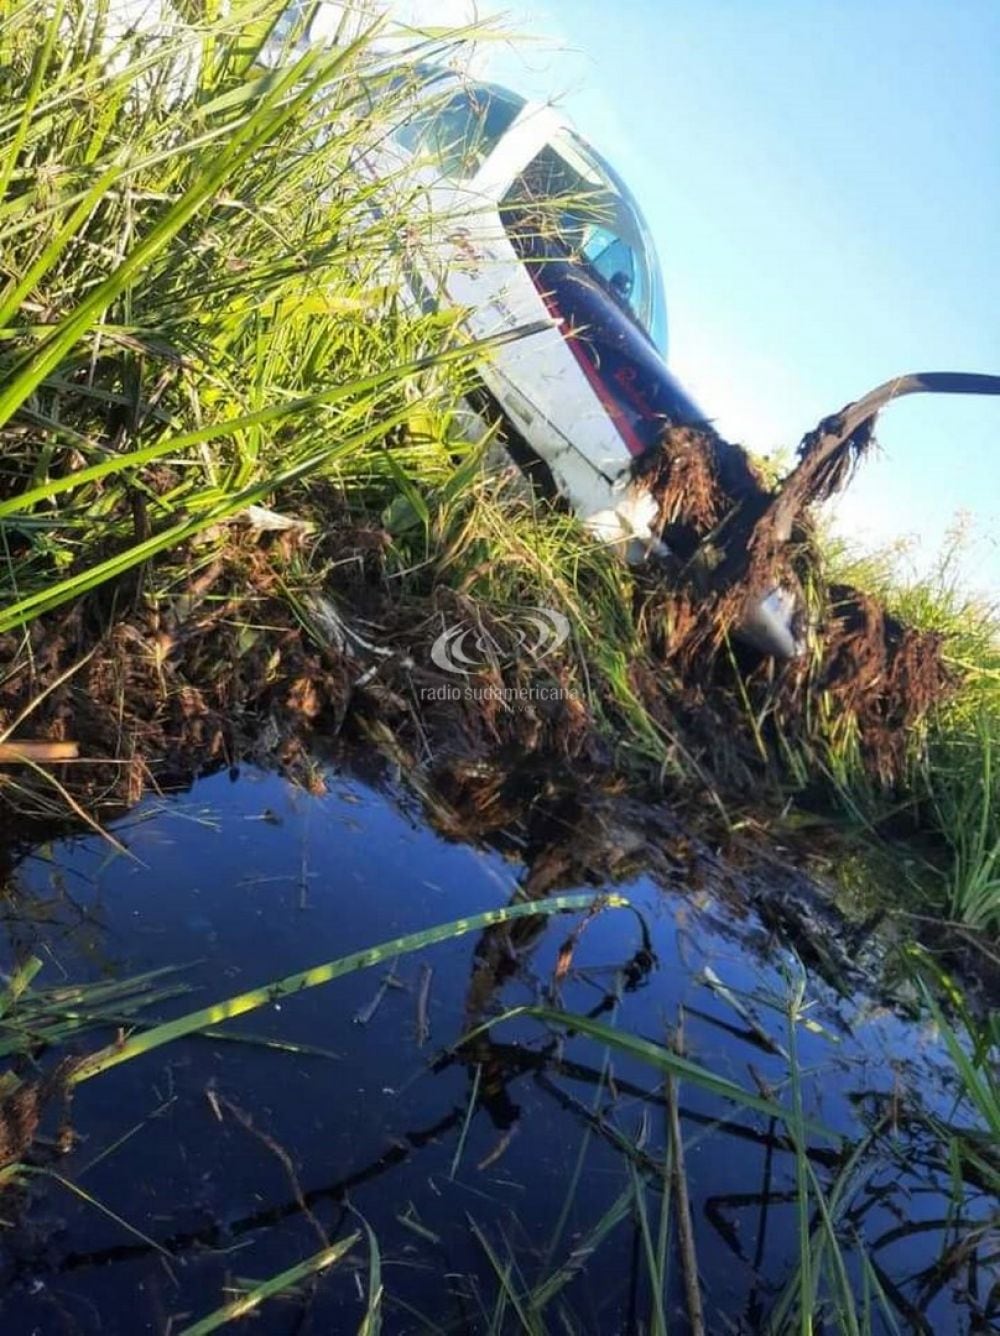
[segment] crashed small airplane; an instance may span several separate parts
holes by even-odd
[[[791,564],[780,559],[807,507],[841,487],[870,439],[876,413],[894,398],[915,391],[1000,394],[1000,377],[943,373],[902,376],[827,419],[802,442],[799,464],[776,492],[766,487],[743,449],[721,439],[666,365],[666,314],[660,267],[648,227],[622,179],[559,112],[489,83],[472,82],[437,67],[422,67],[401,86],[401,120],[391,139],[362,162],[373,180],[409,176],[422,186],[416,198],[427,216],[400,245],[401,283],[411,303],[429,312],[446,305],[463,311],[463,327],[473,339],[493,342],[469,402],[482,424],[500,420],[507,450],[537,486],[566,502],[598,538],[621,547],[630,560],[660,560],[696,570],[701,587],[744,589],[732,623],[737,636],[765,654],[792,659],[804,648],[804,606]]]

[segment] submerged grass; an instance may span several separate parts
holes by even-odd
[[[0,998],[0,1059],[62,1044],[86,1030],[106,1026],[110,1023],[126,1025],[135,1023],[145,1009],[189,992],[191,988],[178,977],[177,967],[164,967],[124,979],[84,985],[65,985],[47,989],[33,989],[30,984],[44,963],[37,957],[31,957],[14,972]]]
[[[360,1240],[360,1232],[355,1232],[297,1264],[261,1282],[249,1284],[240,1296],[180,1331],[178,1336],[204,1336],[254,1313],[267,1299],[288,1294],[304,1281],[320,1274],[339,1263]],[[370,1325],[370,1309],[361,1329],[365,1336],[374,1336],[378,1326]]]
[[[768,1116],[781,1115],[781,1106],[773,1101],[746,1089],[730,1079],[716,1074],[662,1044],[618,1030],[590,1017],[541,1007],[524,1006],[505,1013],[487,1024],[491,1025],[525,1016],[591,1038],[628,1057],[639,1060],[662,1074],[689,1081],[714,1095]],[[838,1135],[811,1121],[806,1124],[810,1131],[837,1141]]]
[[[772,1199],[787,1202],[795,1217],[786,1237],[793,1240],[791,1273],[749,1328],[780,1336],[808,1336],[817,1331],[863,1336],[882,1331],[932,1330],[924,1308],[936,1292],[925,1278],[937,1276],[939,1286],[981,1248],[985,1262],[995,1237],[1000,1186],[995,1155],[1000,1133],[997,1081],[998,1033],[995,1016],[978,1023],[950,985],[963,1034],[949,1023],[927,980],[934,977],[934,966],[921,961],[920,993],[941,1035],[959,1093],[954,1118],[946,1121],[926,1109],[919,1095],[901,1117],[912,1129],[923,1124],[931,1135],[928,1163],[946,1184],[949,1163],[959,1166],[951,1174],[955,1240],[923,1274],[924,1287],[914,1302],[891,1281],[878,1257],[884,1239],[863,1229],[871,1183],[892,1167],[901,1114],[892,1102],[857,1139],[831,1137],[838,1149],[832,1156],[817,1155],[816,1137],[824,1132],[806,1113],[806,1099],[821,1099],[821,1084],[801,1063],[798,1032],[809,1027],[806,974],[798,963],[786,977],[785,1011],[787,1079],[785,1096],[751,1096],[667,1047],[620,1031],[587,1017],[540,1008],[517,1008],[496,1018],[493,1025],[528,1016],[604,1046],[605,1052],[637,1061],[674,1082],[680,1076],[707,1091],[769,1116],[771,1128],[784,1127],[783,1147],[790,1155],[792,1191]],[[655,1243],[645,1196],[662,1182],[663,1210],[668,1206],[670,1176],[677,1173],[681,1123],[675,1112],[676,1129],[664,1131],[665,1171],[660,1181],[654,1156],[641,1160],[620,1145],[628,1186],[581,1245],[581,1257],[622,1223],[633,1220],[650,1298],[649,1331],[665,1330],[668,1293],[667,1232]],[[703,1330],[719,1317],[711,1294],[705,1296],[712,1316],[702,1314],[693,1244],[684,1245],[681,1228],[673,1230],[685,1275],[690,1329]],[[525,1318],[521,1311],[541,1316],[529,1303],[571,1279],[564,1266],[511,1299],[518,1299],[520,1328],[534,1333],[554,1329]],[[606,1118],[613,1119],[616,1100],[608,1100]],[[508,1289],[514,1260],[502,1272]],[[986,1309],[995,1304],[995,1286],[986,1299]],[[885,1237],[907,1236],[905,1225]],[[966,1213],[973,1202],[987,1214]],[[572,1320],[572,1329],[584,1329],[584,1323]],[[769,1189],[761,1199],[766,1211]]]
[[[436,944],[528,917],[538,919],[564,912],[628,907],[625,897],[574,894],[509,905],[401,937],[244,993],[128,1037],[121,1030],[115,1042],[83,1059],[69,1061],[59,1068],[50,1090],[27,1085],[10,1069],[0,1077],[0,1188],[21,1182],[27,1176],[46,1172],[159,1252],[161,1247],[75,1185],[48,1171],[24,1162],[42,1115],[42,1104],[54,1094],[64,1100],[73,1087],[121,1063],[138,1058],[159,1047],[201,1033],[233,1017],[274,1003],[279,999]],[[153,982],[176,971],[165,968],[126,980],[58,990],[58,1002],[32,994],[31,984],[42,963],[33,957],[10,978],[0,998],[0,1016],[17,1037],[12,1051],[32,1053],[64,1043],[75,1028],[38,1021],[63,1007],[67,1000],[88,999],[86,1023],[97,1027],[109,1020],[101,1008],[112,1002],[127,1013],[130,999],[135,1008],[177,993],[178,989],[153,991]],[[358,1231],[267,1280],[248,1285],[242,1294],[184,1330],[181,1336],[204,1336],[253,1312],[264,1300],[284,1293],[338,1262],[362,1237]],[[369,1291],[360,1330],[366,1336],[376,1336],[381,1328],[383,1289],[380,1248],[372,1228],[362,1219],[369,1249]],[[28,1118],[19,1106],[26,1096],[31,1100]],[[460,1158],[464,1133],[456,1153],[455,1166]]]

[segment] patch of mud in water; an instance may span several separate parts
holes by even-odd
[[[492,1326],[500,1283],[481,1242],[486,1238],[521,1296],[560,1268],[630,1184],[630,1166],[648,1178],[651,1227],[657,1229],[668,1116],[660,1075],[581,1036],[563,1038],[524,1016],[482,1032],[457,1056],[448,1047],[503,1008],[542,1002],[593,1015],[623,1031],[663,1042],[682,1016],[687,1056],[723,1077],[789,1102],[784,1003],[800,967],[719,865],[675,847],[637,822],[620,839],[619,886],[642,914],[605,910],[575,935],[581,916],[523,920],[336,980],[230,1023],[230,1032],[314,1046],[307,1054],[201,1036],[183,1040],[112,1069],[78,1087],[60,1157],[40,1139],[31,1153],[146,1236],[146,1241],[49,1178],[3,1199],[1,1329],[6,1333],[175,1333],[227,1300],[239,1278],[274,1275],[358,1226],[356,1208],[380,1242],[387,1332],[522,1330],[512,1308]],[[571,857],[536,857],[515,837],[504,850],[452,842],[431,830],[404,797],[345,772],[330,772],[326,796],[310,796],[273,775],[245,769],[236,782],[219,773],[178,798],[145,802],[115,828],[129,856],[90,836],[34,849],[17,864],[3,907],[3,969],[36,954],[45,962],[35,987],[115,977],[182,962],[197,994],[162,1000],[155,1013],[165,1018],[390,938],[506,904],[518,893],[548,894],[585,878]],[[850,1240],[859,1237],[899,1330],[972,1331],[991,1285],[970,1260],[938,1265],[954,1238],[947,1162],[913,1110],[954,1116],[947,1065],[930,1032],[861,991],[850,1001],[817,975],[807,985],[814,1004],[798,1033],[806,1116],[847,1140],[809,1133],[811,1167],[829,1188],[854,1147],[872,1133],[838,1208],[849,1274],[859,1294],[864,1282]],[[681,1122],[708,1332],[761,1330],[796,1270],[795,1159],[777,1122],[681,1081]],[[572,1266],[537,1329],[606,1334],[648,1330],[650,1297],[636,1212],[626,1211],[584,1266]],[[365,1244],[313,1285],[264,1305],[252,1329],[261,1336],[356,1331],[365,1313]],[[685,1327],[682,1268],[673,1263],[664,1308],[674,1330]],[[965,1219],[986,1219],[996,1204],[966,1194]],[[646,852],[659,859],[657,878],[628,870]],[[71,1045],[81,1055],[109,1039],[107,1030]],[[873,1331],[893,1329],[874,1299]]]

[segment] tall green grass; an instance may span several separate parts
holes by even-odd
[[[468,359],[457,343],[456,316],[419,315],[399,297],[400,234],[418,217],[415,183],[391,175],[373,184],[358,162],[386,139],[400,113],[400,88],[417,62],[455,55],[461,36],[429,39],[386,54],[375,24],[356,17],[353,39],[332,47],[302,43],[302,23],[281,23],[284,0],[255,0],[221,17],[107,38],[108,5],[31,0],[9,11],[0,30],[0,420],[0,631],[11,630],[135,568],[173,555],[250,505],[280,497],[305,506],[313,480],[379,469],[381,445],[399,435],[413,414],[413,378],[430,408],[448,408]]]
[[[55,610],[88,599],[97,625],[141,587],[146,602],[160,607],[182,594],[186,576],[225,548],[228,523],[259,502],[311,519],[320,535],[346,511],[379,525],[392,544],[386,559],[402,596],[448,582],[503,610],[528,601],[566,605],[581,633],[577,649],[620,667],[636,643],[624,572],[566,517],[529,513],[483,482],[482,450],[461,437],[454,410],[473,362],[490,351],[461,337],[458,311],[420,312],[403,293],[408,248],[421,244],[426,197],[415,174],[400,171],[374,179],[361,165],[405,116],[406,94],[426,64],[459,62],[467,33],[452,32],[392,42],[358,7],[339,46],[314,46],[302,40],[308,17],[289,23],[284,0],[255,0],[219,17],[109,39],[107,5],[28,0],[0,28],[0,166],[9,185],[0,213],[0,632],[18,632]],[[312,626],[305,591],[321,588],[328,559],[308,551],[280,571],[281,585],[300,621]],[[637,700],[620,692],[645,751],[663,748]],[[610,637],[594,628],[590,584],[602,593]]]

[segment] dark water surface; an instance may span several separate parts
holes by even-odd
[[[502,1009],[548,998],[559,952],[579,915],[456,940],[398,960],[393,985],[364,1024],[388,967],[357,973],[230,1022],[231,1031],[318,1046],[325,1054],[293,1053],[206,1037],[188,1038],[110,1070],[78,1087],[71,1113],[78,1144],[53,1167],[167,1251],[168,1258],[66,1188],[40,1178],[0,1236],[0,1333],[176,1333],[233,1296],[233,1284],[274,1275],[359,1225],[351,1206],[371,1224],[381,1250],[384,1332],[523,1330],[512,1306],[496,1320],[501,1283],[478,1234],[486,1238],[520,1295],[558,1268],[631,1182],[618,1135],[661,1160],[666,1124],[662,1087],[652,1070],[616,1054],[602,1084],[603,1048],[579,1036],[557,1047],[552,1033],[524,1018],[499,1025],[456,1060],[434,1060],[471,1026]],[[198,991],[159,1003],[154,1014],[166,1018],[410,931],[508,904],[523,872],[515,859],[440,838],[399,795],[332,772],[326,796],[311,797],[272,775],[244,770],[237,782],[218,774],[183,796],[146,803],[116,827],[132,858],[93,835],[38,849],[19,864],[3,909],[3,969],[35,952],[45,963],[36,988],[190,962],[182,977]],[[885,1113],[878,1149],[850,1184],[848,1229],[865,1237],[872,1265],[900,1330],[973,1331],[960,1284],[934,1279],[948,1218],[947,1169],[891,1109],[914,1097],[948,1115],[952,1107],[940,1051],[929,1031],[862,998],[846,1003],[815,978],[809,982],[814,1028],[798,1028],[807,1114],[856,1140]],[[687,1051],[694,1060],[756,1091],[751,1071],[787,1101],[787,1061],[762,1047],[735,1009],[703,980],[706,965],[753,1009],[765,1031],[786,1043],[782,1005],[795,964],[752,915],[726,910],[707,887],[683,896],[639,878],[622,888],[647,918],[658,963],[645,977],[633,965],[644,941],[635,914],[605,910],[578,940],[560,1004],[583,1013],[622,991],[601,1019],[661,1042],[684,1006]],[[740,1110],[685,1082],[679,1095],[708,1332],[757,1331],[796,1268],[794,1160],[765,1115]],[[545,1310],[545,1331],[608,1334],[650,1330],[650,1300],[640,1232],[631,1211],[603,1241],[587,1265]],[[356,1332],[365,1312],[367,1253],[364,1238],[345,1261],[293,1296],[272,1300],[242,1326],[260,1336]],[[680,1270],[673,1257],[665,1305],[671,1331],[687,1329]],[[815,1171],[828,1186],[838,1171],[831,1143],[811,1137]],[[653,1174],[647,1204],[654,1234],[662,1201]],[[79,1038],[73,1051],[90,1052],[109,1037],[106,1031]],[[858,1294],[866,1287],[856,1255],[846,1254]],[[873,1298],[872,1330],[893,1330]],[[425,1035],[417,1012],[429,965]],[[458,1153],[473,1086],[479,1097]],[[604,1111],[603,1127],[587,1122],[593,1107]]]

